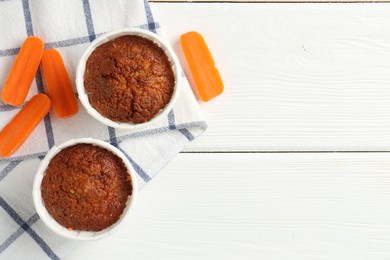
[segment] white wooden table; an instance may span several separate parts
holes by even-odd
[[[175,158],[140,194],[138,204],[125,227],[107,239],[82,245],[64,259],[301,259],[390,259],[390,4],[328,3],[196,3],[151,3],[155,14],[159,16],[168,38],[182,59],[177,40],[182,33],[192,30],[200,31],[208,43],[225,83],[225,93],[216,99],[200,105],[210,124],[207,132]]]

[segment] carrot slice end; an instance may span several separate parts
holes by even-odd
[[[190,71],[192,76],[193,81],[198,92],[199,96],[202,100],[206,102],[215,97],[221,94],[224,90],[224,86],[220,74],[218,70],[215,66],[215,62],[205,41],[200,33],[192,31],[181,35],[180,39],[180,43],[186,60]]]

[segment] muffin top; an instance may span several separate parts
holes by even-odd
[[[97,47],[91,54],[86,63],[86,68],[84,76],[84,87],[90,103],[99,113],[105,117],[117,122],[122,122],[141,123],[149,121],[162,109],[168,104],[172,96],[175,82],[172,67],[167,55],[158,45],[151,41],[140,36],[126,35],[107,42]]]
[[[71,230],[96,231],[102,230],[117,222],[123,212],[127,202],[128,198],[132,193],[132,187],[131,178],[126,167],[121,158],[106,149],[90,144],[78,144],[62,150],[51,159],[44,176],[41,187],[42,198],[45,206],[49,213],[58,223]]]

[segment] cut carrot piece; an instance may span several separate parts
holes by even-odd
[[[12,154],[21,146],[38,124],[45,116],[50,110],[51,104],[49,97],[44,94],[36,94],[16,115],[0,132],[0,155],[4,157],[8,157]]]
[[[200,97],[203,101],[207,101],[221,94],[224,90],[224,86],[219,72],[215,66],[215,63],[207,45],[204,39],[199,33],[195,32],[189,32],[182,35],[180,39],[181,46],[184,54],[194,82],[198,91]]]
[[[54,111],[56,115],[60,118],[66,118],[72,116],[78,112],[78,105],[76,97],[73,90],[70,78],[66,69],[62,58],[60,54],[57,50],[53,49],[49,49],[44,51],[41,64],[42,70],[48,89],[48,93],[51,99]]]
[[[1,97],[4,102],[16,106],[22,105],[25,100],[40,63],[43,52],[44,45],[42,40],[37,37],[31,36],[26,39],[18,54],[9,74],[4,86]]]

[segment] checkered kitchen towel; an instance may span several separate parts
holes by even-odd
[[[20,149],[10,159],[0,159],[0,259],[37,259],[48,258],[57,259],[62,257],[75,245],[75,241],[69,241],[57,236],[45,228],[34,209],[31,193],[34,174],[40,161],[51,147],[72,138],[91,137],[108,141],[125,151],[138,174],[139,183],[141,188],[187,144],[201,134],[206,128],[206,124],[201,115],[195,99],[185,78],[182,89],[176,105],[168,116],[149,129],[134,131],[118,130],[102,125],[88,115],[80,103],[80,112],[70,119],[62,120],[54,116],[52,112],[39,125]],[[147,1],[137,0],[0,0],[0,86],[2,86],[22,43],[28,35],[36,35],[44,40],[46,48],[57,48],[63,57],[71,78],[75,78],[76,65],[81,54],[91,41],[99,35],[111,30],[126,27],[135,27],[147,29],[161,35],[161,27],[153,16]],[[0,102],[0,129],[20,110]],[[28,96],[29,100],[34,94],[46,91],[39,70]]]

